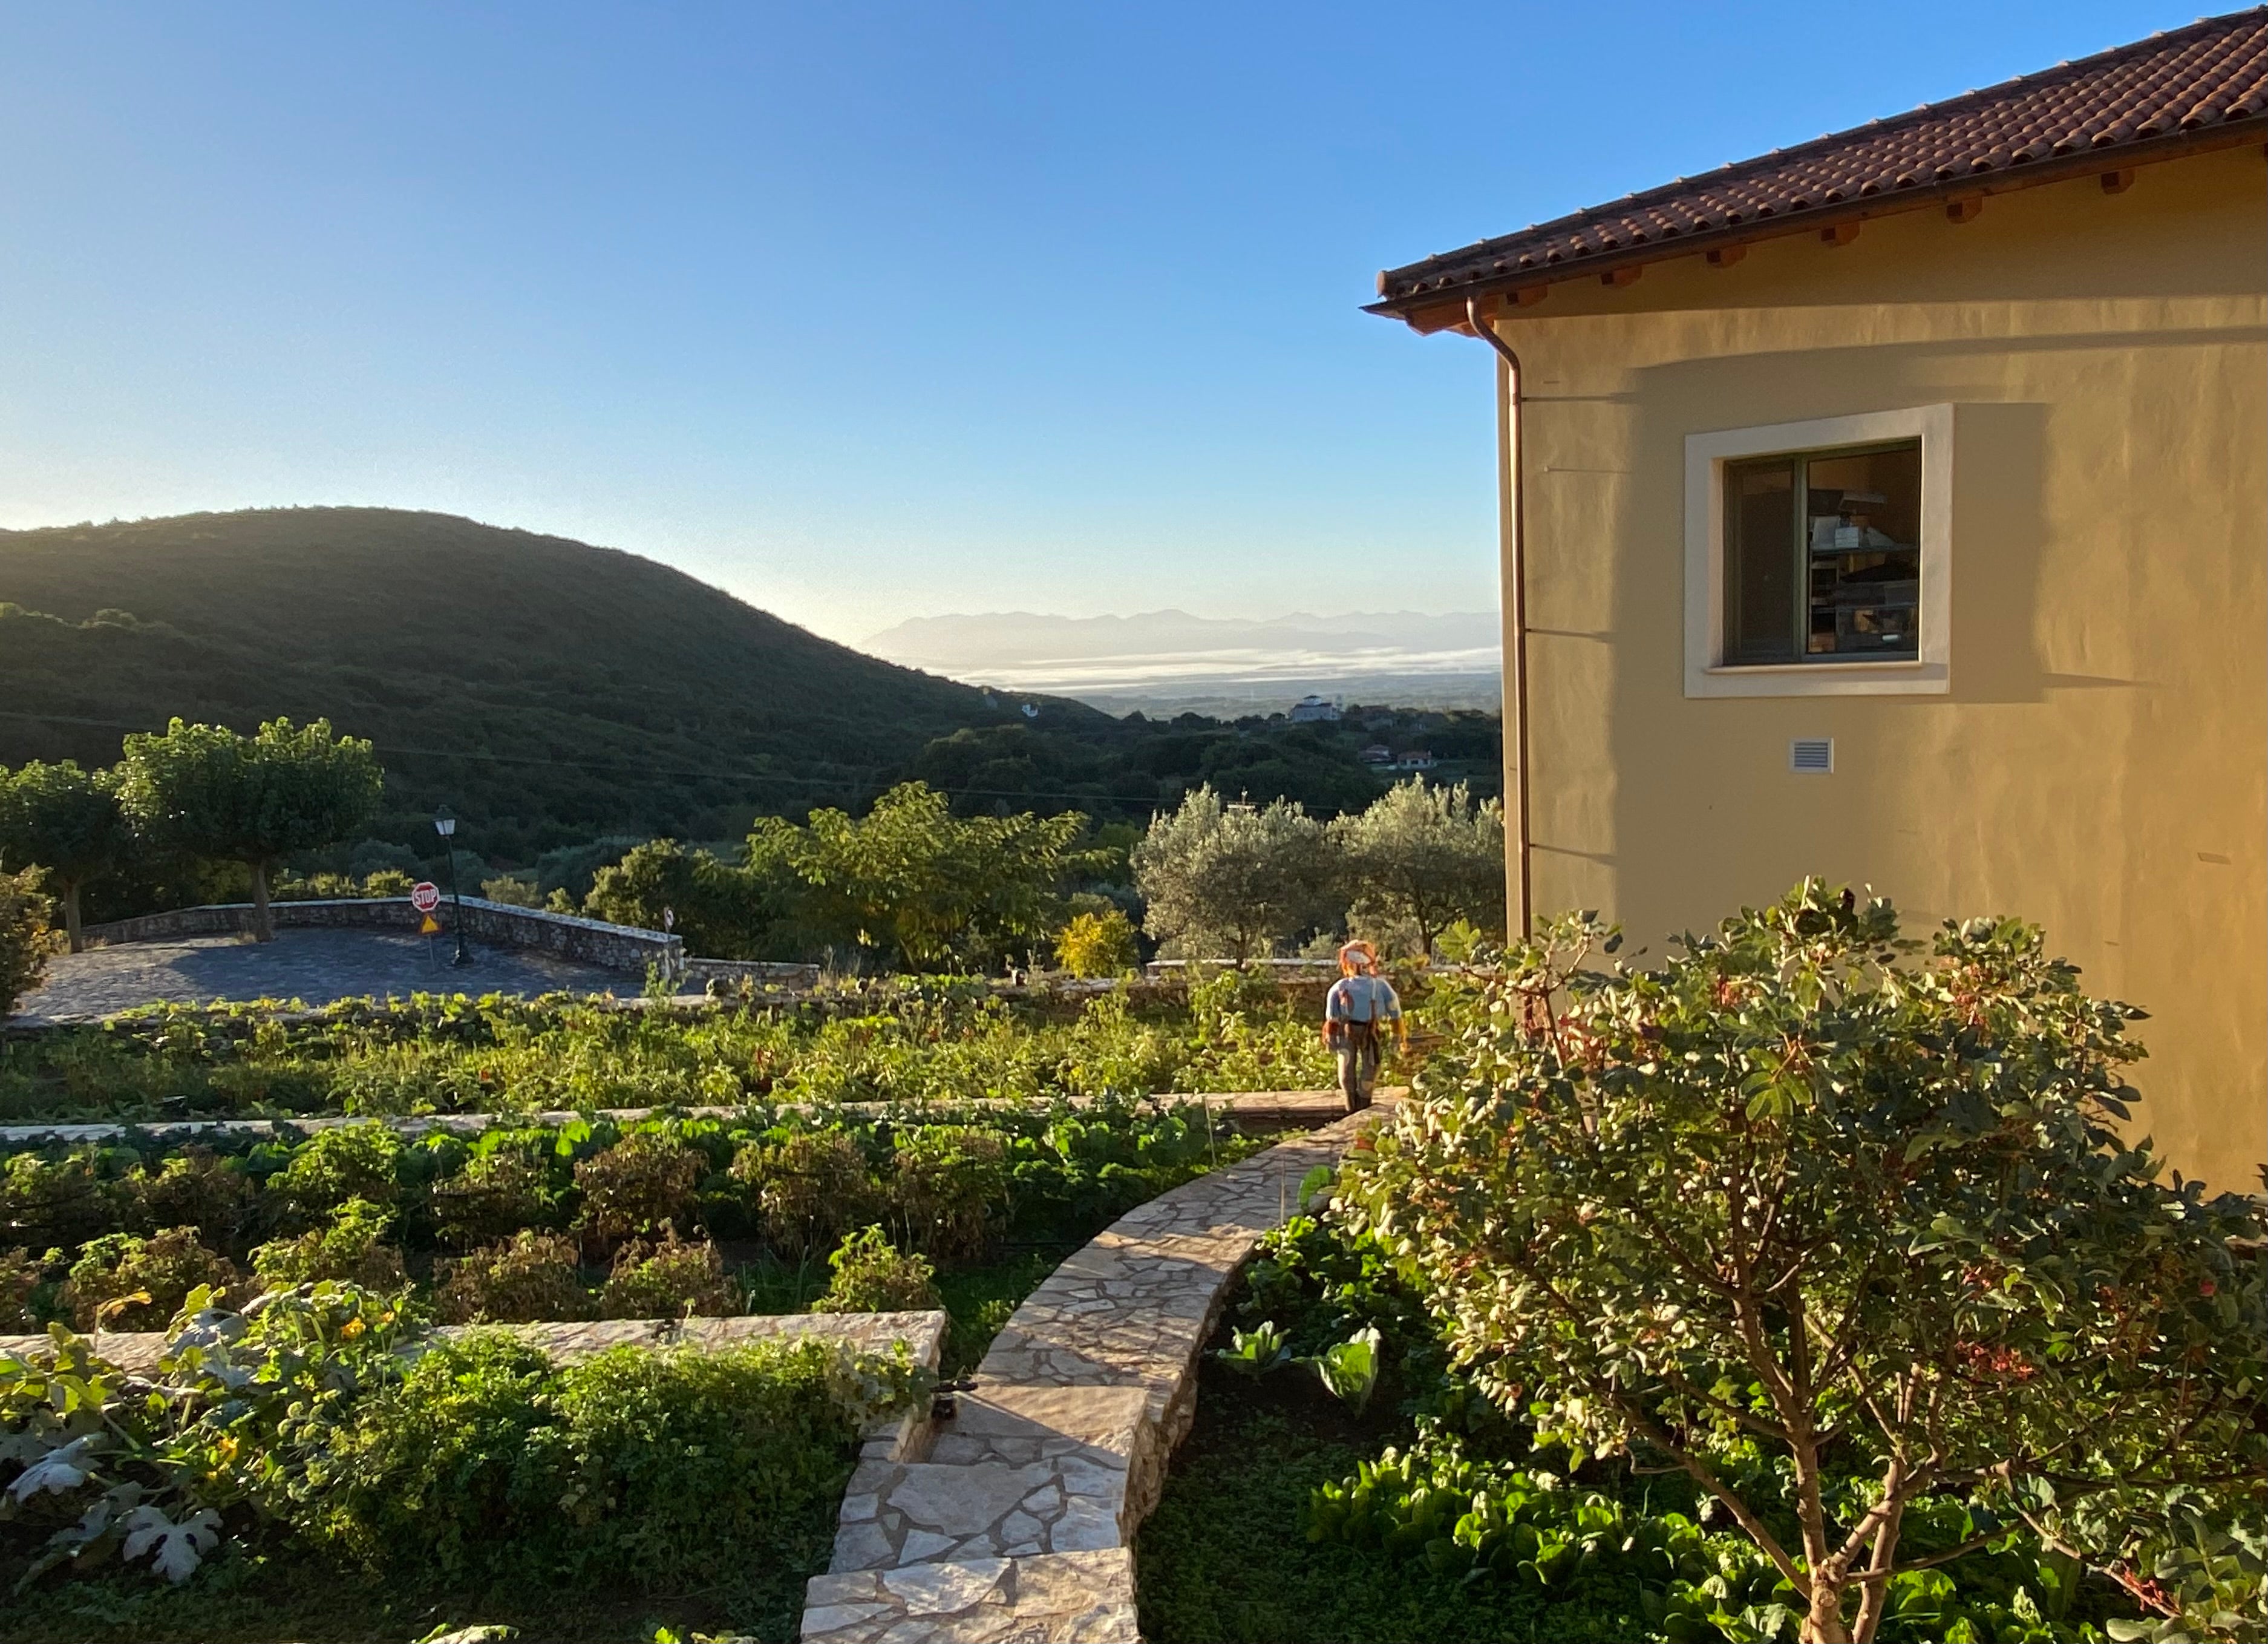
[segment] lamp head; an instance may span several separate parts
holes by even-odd
[[[457,820],[449,812],[444,811],[435,815],[434,825],[438,835],[446,839],[453,836]]]

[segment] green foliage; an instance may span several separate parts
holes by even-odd
[[[116,1193],[129,1207],[125,1213],[136,1230],[147,1231],[166,1227],[194,1227],[204,1242],[222,1250],[238,1248],[240,1236],[254,1219],[255,1188],[238,1161],[221,1157],[210,1147],[189,1143],[160,1162],[155,1170],[136,1163],[121,1181]]]
[[[706,1170],[703,1156],[686,1145],[658,1132],[640,1131],[575,1166],[575,1179],[582,1192],[582,1208],[576,1225],[595,1243],[608,1250],[630,1237],[695,1226],[696,1191]]]
[[[270,1242],[254,1251],[253,1264],[261,1288],[276,1290],[326,1280],[343,1281],[381,1294],[401,1292],[408,1284],[401,1250],[386,1241],[393,1218],[391,1209],[353,1198],[339,1207],[328,1226],[291,1239]]]
[[[1343,1176],[1338,1204],[1423,1292],[1481,1390],[1579,1458],[1638,1449],[1667,1456],[1742,1528],[1789,1585],[1807,1637],[1874,1636],[1897,1575],[1961,1550],[1901,1553],[1902,1529],[1943,1503],[1973,1516],[1979,1548],[2026,1524],[2050,1546],[2112,1567],[2136,1555],[2111,1529],[2152,1522],[2139,1503],[2202,1492],[2215,1522],[2258,1522],[2268,1507],[2261,1412],[2268,1278],[2232,1248],[2260,1238],[2259,1213],[2241,1199],[2158,1182],[2156,1162],[2110,1128],[2130,1111],[2128,1007],[2090,1000],[2033,929],[2008,920],[1949,925],[1918,964],[1888,908],[1808,883],[1772,906],[1727,919],[1714,938],[1688,938],[1656,970],[1594,974],[1581,964],[1611,934],[1581,918],[1557,922],[1472,998],[1459,1051],[1428,1065],[1419,1091]]]
[[[792,918],[802,943],[850,947],[923,970],[965,965],[984,969],[1035,945],[1053,921],[1059,882],[1072,866],[1071,852],[1086,825],[1081,815],[955,817],[946,796],[919,782],[902,784],[881,796],[864,819],[834,809],[814,809],[802,829],[776,818],[761,818],[747,839],[747,875],[792,902]]]
[[[24,996],[38,988],[44,978],[48,959],[58,943],[49,925],[54,903],[40,889],[41,875],[38,870],[28,869],[14,873],[0,873],[0,1020],[11,1014]]]
[[[80,951],[79,891],[84,885],[113,873],[134,844],[132,830],[119,800],[115,778],[108,771],[83,771],[75,761],[27,763],[11,775],[0,770],[0,869],[45,868],[48,883],[61,894],[71,952]]]
[[[750,1143],[738,1151],[731,1167],[732,1176],[754,1191],[763,1236],[774,1248],[792,1257],[836,1245],[845,1233],[871,1222],[882,1210],[882,1195],[865,1154],[853,1138],[835,1131],[798,1131],[775,1144]]]
[[[996,1132],[974,1125],[924,1125],[903,1132],[895,1155],[892,1195],[897,1216],[912,1246],[945,1260],[968,1260],[983,1251],[1007,1206],[1010,1175],[1005,1144]]]
[[[437,1182],[431,1191],[432,1213],[439,1242],[449,1248],[462,1250],[509,1236],[519,1229],[546,1225],[553,1211],[549,1172],[522,1146],[491,1147],[468,1160],[462,1169]]]
[[[1461,918],[1486,931],[1504,929],[1506,854],[1502,805],[1494,800],[1476,804],[1466,784],[1440,787],[1414,776],[1362,812],[1340,817],[1330,829],[1353,900],[1347,917],[1356,930],[1418,955],[1431,955],[1443,929]]]
[[[436,1569],[460,1581],[621,1581],[645,1589],[722,1580],[741,1561],[790,1556],[802,1539],[827,1530],[862,1420],[918,1396],[920,1375],[903,1361],[848,1361],[820,1343],[748,1347],[712,1354],[616,1349],[557,1368],[533,1349],[502,1337],[478,1336],[427,1351],[400,1382],[367,1397],[328,1445],[324,1462],[334,1484],[307,1503],[298,1527],[378,1570],[418,1574]]]
[[[756,875],[722,862],[706,850],[683,850],[674,840],[661,839],[637,845],[613,865],[599,869],[581,911],[588,916],[617,924],[656,930],[669,928],[683,938],[687,953],[714,957],[752,956],[770,950],[772,927],[784,909]]]
[[[1135,969],[1140,961],[1134,926],[1123,911],[1113,908],[1100,911],[1083,911],[1073,916],[1056,937],[1055,952],[1058,966],[1076,977],[1102,977],[1121,976]]]
[[[0,1334],[26,1333],[37,1329],[40,1322],[33,1309],[33,1297],[46,1279],[48,1264],[23,1249],[0,1249]]]
[[[29,1152],[11,1155],[0,1177],[0,1243],[74,1248],[125,1220],[115,1185],[100,1176],[92,1154],[80,1150],[53,1158]]]
[[[871,1226],[846,1236],[828,1259],[834,1276],[825,1294],[811,1309],[815,1312],[929,1311],[940,1306],[932,1264],[922,1256],[900,1252],[879,1226]]]
[[[512,1323],[578,1319],[589,1313],[592,1300],[581,1279],[578,1254],[571,1239],[524,1228],[506,1240],[437,1264],[436,1315],[445,1323]]]
[[[1365,1327],[1344,1342],[1335,1344],[1305,1362],[1311,1364],[1326,1390],[1360,1415],[1377,1388],[1381,1369],[1381,1337],[1375,1327]]]
[[[219,1309],[213,1291],[193,1289],[174,1320],[155,1390],[129,1380],[62,1326],[51,1327],[52,1366],[0,1356],[0,1467],[15,1470],[0,1495],[0,1523],[50,1534],[24,1569],[19,1587],[67,1560],[90,1566],[112,1554],[176,1584],[185,1581],[221,1540],[228,1515],[281,1515],[308,1489],[307,1459],[364,1388],[399,1373],[392,1351],[398,1319],[390,1304],[346,1287],[326,1285],[273,1298],[254,1319]]]
[[[1229,1347],[1215,1350],[1213,1356],[1238,1374],[1256,1378],[1292,1363],[1292,1358],[1282,1331],[1272,1321],[1264,1321],[1250,1331],[1234,1330]]]
[[[401,1139],[382,1124],[357,1123],[324,1130],[292,1152],[287,1166],[267,1180],[265,1191],[284,1218],[308,1224],[331,1216],[350,1200],[362,1199],[381,1206],[393,1204],[400,1190],[399,1172],[403,1152]]]
[[[155,843],[200,856],[242,861],[252,870],[257,935],[265,940],[274,934],[267,912],[269,873],[282,858],[350,837],[375,816],[383,778],[369,741],[335,736],[326,719],[299,729],[283,718],[264,723],[248,738],[217,726],[188,724],[175,717],[164,734],[134,734],[125,739],[120,770],[120,799],[137,828]]]
[[[200,1242],[195,1227],[182,1227],[162,1230],[147,1237],[126,1233],[107,1234],[86,1242],[72,1264],[61,1298],[79,1330],[142,1331],[159,1327],[182,1307],[188,1295],[202,1287],[219,1288],[235,1285],[239,1277],[233,1264]]]
[[[401,1317],[390,1302],[350,1286],[320,1284],[273,1296],[254,1316],[224,1312],[201,1290],[175,1321],[153,1397],[92,1354],[85,1341],[57,1329],[53,1368],[0,1358],[0,1518],[11,1556],[26,1531],[47,1539],[23,1572],[28,1581],[68,1559],[85,1565],[111,1552],[179,1583],[227,1536],[261,1522],[281,1526],[298,1545],[331,1550],[401,1581],[626,1582],[644,1589],[719,1581],[735,1559],[803,1559],[825,1536],[863,1424],[926,1395],[928,1379],[906,1359],[851,1354],[816,1343],[744,1348],[711,1355],[619,1349],[560,1368],[522,1344],[487,1333],[398,1357]]]
[[[1226,805],[1208,785],[1189,794],[1174,813],[1158,815],[1130,857],[1138,887],[1147,904],[1145,929],[1185,957],[1226,957],[1239,961],[1269,955],[1301,932],[1314,929],[1329,918],[1329,834],[1298,804],[1278,800],[1266,806]]]
[[[824,998],[793,1009],[634,1014],[582,999],[427,996],[383,1003],[347,1001],[280,1021],[272,1005],[169,1006],[0,1043],[0,1120],[411,1114],[793,1102],[958,1102],[1329,1086],[1333,1066],[1314,1031],[1320,1004],[1256,977],[1196,982],[1187,1008],[1153,987],[1133,986],[1088,1000],[1073,1014],[1045,1000],[1004,1002],[966,984],[910,986]]]
[[[638,1319],[729,1316],[740,1310],[740,1298],[725,1276],[718,1248],[711,1242],[682,1242],[672,1233],[658,1242],[635,1240],[617,1252],[599,1300],[601,1317]]]

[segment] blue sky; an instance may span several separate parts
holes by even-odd
[[[666,560],[833,637],[854,640],[908,616],[1012,608],[1083,616],[1178,606],[1208,616],[1270,616],[1295,609],[1486,608],[1494,599],[1489,365],[1476,343],[1415,335],[1359,312],[1377,269],[2189,21],[2195,10],[2155,4],[1583,5],[771,4],[0,4],[0,525],[24,526],[259,505],[351,502],[434,508],[619,546]]]

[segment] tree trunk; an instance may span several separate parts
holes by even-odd
[[[1808,1613],[1799,1633],[1803,1644],[1851,1644],[1851,1635],[1842,1616],[1843,1586],[1821,1581],[1815,1574]]]
[[[251,864],[254,918],[254,934],[256,940],[265,942],[274,940],[274,930],[270,909],[267,861],[256,860]]]
[[[66,881],[63,886],[63,905],[69,951],[73,954],[81,953],[84,949],[79,897],[79,887],[77,881]]]

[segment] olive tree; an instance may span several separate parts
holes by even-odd
[[[2132,1008],[2088,998],[2034,928],[2007,919],[1948,925],[1920,957],[1888,907],[1810,884],[1680,945],[1653,970],[1582,969],[1612,933],[1583,917],[1556,922],[1484,990],[1455,1055],[1443,1055],[1342,1182],[1341,1213],[1382,1238],[1441,1320],[1453,1350],[1490,1397],[1578,1456],[1631,1451],[1683,1471],[1750,1536],[1793,1589],[1805,1640],[1871,1640],[1895,1574],[1944,1562],[2028,1523],[2051,1545],[2080,1552],[2163,1608],[2135,1570],[2137,1503],[2213,1504],[2223,1522],[2257,1524],[2265,1502],[2261,1215],[2244,1199],[2165,1180],[2147,1143],[2122,1140],[2113,1124],[2131,1118]],[[1923,1498],[1952,1499],[1973,1514],[1967,1543],[1902,1551],[1901,1522]]]
[[[1162,941],[1174,941],[1187,957],[1226,957],[1239,962],[1270,955],[1278,945],[1336,911],[1322,905],[1330,871],[1330,838],[1321,822],[1307,815],[1300,803],[1278,800],[1265,807],[1226,804],[1208,785],[1188,794],[1174,813],[1157,815],[1130,854],[1137,888],[1146,904],[1145,929]]]
[[[125,738],[120,794],[129,816],[152,840],[198,856],[243,862],[251,869],[255,937],[271,940],[274,933],[269,903],[269,874],[282,859],[294,852],[318,849],[355,836],[375,815],[383,778],[368,741],[335,736],[327,719],[299,728],[283,718],[262,725],[254,736],[243,736],[224,727],[188,724],[176,718],[164,734],[136,734]]]
[[[83,770],[75,762],[28,763],[11,775],[0,771],[0,866],[18,869],[33,865],[47,869],[47,885],[61,896],[70,952],[83,950],[80,888],[116,870],[133,846],[133,831],[121,805],[113,772]]]
[[[1350,920],[1364,930],[1403,930],[1415,936],[1418,953],[1430,956],[1438,933],[1459,918],[1499,934],[1505,925],[1505,827],[1500,801],[1474,802],[1468,785],[1433,786],[1417,777],[1395,786],[1362,812],[1341,817],[1329,825],[1346,880],[1355,894]]]

